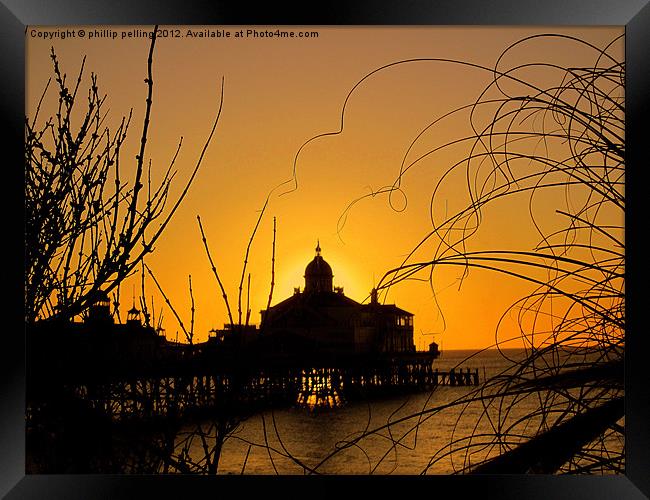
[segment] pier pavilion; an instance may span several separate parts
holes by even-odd
[[[260,340],[271,349],[285,352],[308,351],[312,350],[336,352],[379,353],[403,353],[415,351],[413,336],[413,314],[392,304],[380,304],[377,299],[377,292],[373,288],[370,303],[362,304],[346,296],[342,287],[333,287],[333,272],[331,266],[325,261],[318,243],[315,256],[306,267],[304,289],[296,288],[292,296],[261,312]]]

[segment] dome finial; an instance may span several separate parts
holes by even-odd
[[[316,255],[319,256],[321,255],[321,250],[319,242],[319,239],[317,239]]]

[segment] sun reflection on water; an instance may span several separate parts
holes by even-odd
[[[319,370],[313,369],[303,373],[301,380],[301,389],[298,394],[296,401],[297,405],[305,407],[312,411],[318,409],[338,408],[344,405],[345,401],[342,395],[343,384],[339,377],[333,377],[333,370]]]

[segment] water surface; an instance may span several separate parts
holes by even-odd
[[[488,450],[476,450],[476,455],[469,456],[463,452],[432,460],[444,453],[453,439],[461,439],[482,433],[493,434],[494,430],[488,418],[478,419],[486,410],[482,402],[459,405],[452,404],[478,388],[441,386],[429,392],[363,402],[350,402],[341,408],[311,412],[304,408],[291,408],[264,412],[241,423],[225,442],[219,462],[219,474],[303,474],[307,473],[346,474],[410,474],[431,473],[448,474],[470,461],[479,460]],[[446,351],[434,364],[441,371],[460,366],[464,368],[478,368],[481,379],[494,376],[510,366],[511,362],[496,350],[477,353],[473,351]],[[507,357],[518,360],[523,358],[523,350],[506,350]],[[197,441],[190,450],[191,455],[201,456],[202,449]],[[445,405],[452,405],[439,411],[431,410]],[[532,407],[517,408],[522,414]],[[498,409],[489,409],[492,414]]]

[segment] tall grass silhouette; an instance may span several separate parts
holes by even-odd
[[[452,407],[462,407],[450,444],[434,452],[423,474],[447,460],[454,473],[622,473],[624,469],[624,406],[623,363],[625,344],[625,287],[624,100],[625,64],[616,57],[622,36],[602,48],[568,35],[542,34],[522,38],[505,49],[492,67],[445,59],[424,58],[396,61],[371,71],[350,90],[342,108],[339,129],[309,138],[296,154],[295,172],[301,150],[315,139],[342,133],[347,103],[363,82],[380,72],[409,64],[456,64],[491,73],[491,81],[474,100],[429,122],[409,145],[393,183],[351,202],[340,218],[340,231],[350,210],[363,198],[385,196],[392,207],[395,196],[408,200],[408,191],[401,186],[403,177],[445,151],[462,151],[455,162],[444,167],[431,187],[430,226],[404,260],[384,274],[376,287],[381,294],[408,280],[426,280],[436,296],[438,289],[437,274],[442,268],[457,267],[460,284],[477,269],[529,283],[532,290],[508,307],[495,327],[495,348],[512,346],[513,336],[503,328],[507,318],[517,318],[519,340],[527,350],[524,359],[511,359],[512,367],[444,407],[429,404],[421,411],[362,432],[353,439],[342,442],[320,465],[351,446],[362,448],[365,439],[388,430],[394,452],[426,422]],[[514,200],[529,211],[529,226],[539,237],[531,248],[523,239],[515,245],[475,248],[473,243],[489,215],[490,207]],[[578,67],[551,61],[505,65],[512,52],[530,50],[549,41],[562,42],[562,58],[575,49],[588,49],[593,54],[591,65]],[[461,209],[440,219],[435,209],[445,200],[445,189],[460,176],[464,177],[467,202]],[[435,130],[459,115],[466,117],[472,133],[441,144],[432,143]],[[413,426],[396,438],[389,430],[410,421]],[[466,428],[475,429],[468,435],[462,435]],[[293,189],[299,187],[294,175]],[[426,150],[415,157],[415,150]]]

